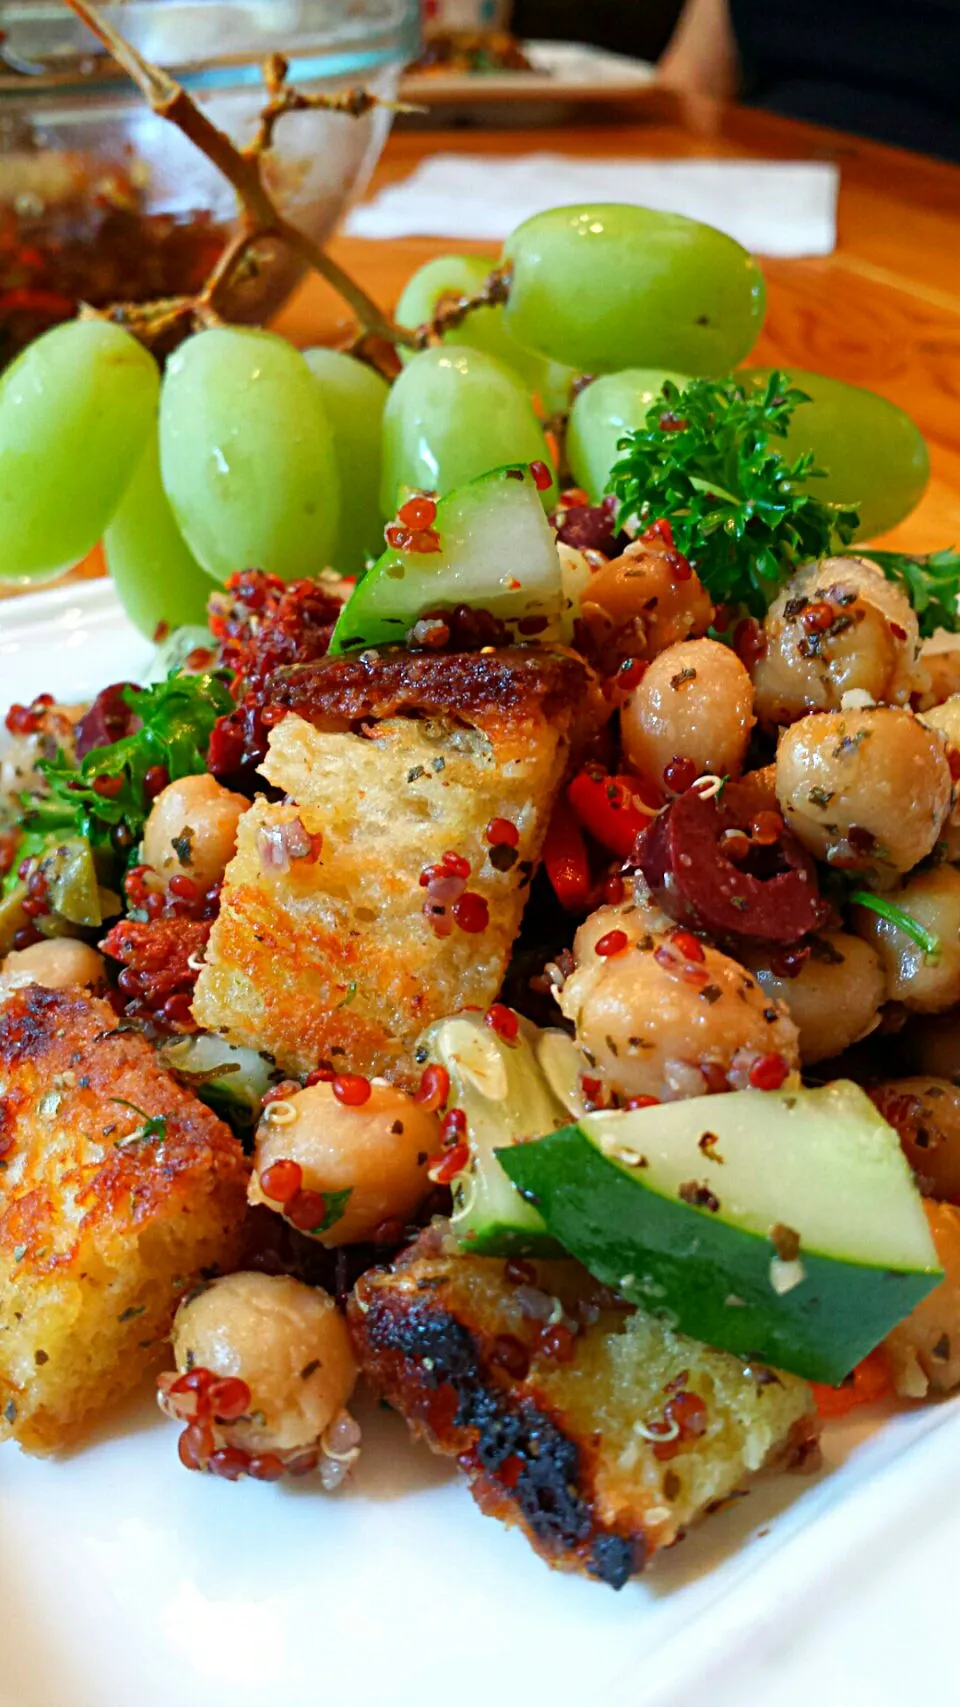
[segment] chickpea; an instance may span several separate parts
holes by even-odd
[[[639,644],[632,654],[651,659],[668,647],[691,636],[704,636],[715,613],[710,597],[696,573],[677,576],[677,554],[643,541],[634,541],[620,557],[601,566],[580,590],[581,613],[588,626],[594,628],[593,610],[603,614],[616,632],[633,623]]]
[[[815,713],[790,727],[781,737],[776,760],[776,792],[787,824],[812,854],[842,868],[870,870],[887,880],[910,869],[933,850],[950,807],[952,795],[951,777],[942,739],[905,709],[879,708],[845,713]]]
[[[667,1101],[727,1088],[747,1088],[759,1060],[782,1068],[782,1083],[797,1082],[792,1077],[799,1063],[797,1030],[785,1007],[765,994],[751,974],[726,955],[684,930],[652,931],[647,909],[603,907],[584,921],[573,943],[577,964],[558,995],[561,1011],[573,1022],[588,1076],[596,1076],[623,1100],[643,1094]],[[597,952],[615,930],[626,936],[626,945],[610,955]]]
[[[669,646],[655,658],[621,712],[621,734],[626,757],[637,771],[661,783],[666,767],[677,757],[693,760],[699,773],[740,776],[753,722],[752,686],[748,673],[733,651],[716,641],[701,638]]]
[[[794,576],[771,606],[764,621],[765,651],[752,668],[758,716],[763,723],[788,724],[812,711],[840,711],[845,693],[859,689],[876,702],[904,705],[927,678],[918,661],[920,645],[917,618],[903,590],[886,579],[881,570],[865,559],[827,559],[804,568]]]
[[[914,1399],[950,1392],[960,1384],[960,1210],[951,1205],[926,1201],[924,1206],[944,1278],[882,1342],[892,1370],[896,1392],[901,1397]]]
[[[871,1088],[870,1095],[884,1117],[895,1129],[924,1196],[960,1204],[960,1089],[947,1080],[925,1074],[886,1081]]]
[[[21,950],[9,953],[0,964],[0,983],[11,989],[31,982],[49,989],[64,989],[77,986],[101,989],[106,983],[104,959],[94,948],[78,939],[63,937],[46,939]]]
[[[258,1130],[255,1149],[255,1167],[249,1190],[249,1201],[279,1207],[278,1201],[263,1191],[262,1179],[267,1170],[280,1161],[297,1163],[302,1175],[300,1189],[324,1195],[350,1189],[342,1216],[322,1236],[322,1242],[331,1247],[369,1240],[385,1222],[408,1219],[428,1191],[427,1163],[440,1149],[438,1116],[423,1110],[406,1093],[382,1081],[372,1081],[369,1098],[357,1107],[339,1103],[329,1083],[317,1083],[266,1109]]]
[[[953,696],[960,695],[960,647],[954,646],[948,649],[936,651],[922,650],[920,663],[928,684],[913,694],[912,701],[913,707],[922,713],[940,705]]]
[[[216,1426],[225,1443],[252,1454],[298,1455],[315,1448],[350,1398],[358,1374],[347,1326],[330,1295],[287,1276],[241,1271],[218,1279],[179,1306],[172,1333],[174,1355],[179,1372],[200,1368],[244,1382],[249,1390],[249,1405],[240,1419]]]
[[[855,931],[876,949],[884,966],[888,997],[924,1014],[941,1012],[960,1003],[960,870],[949,864],[917,873],[889,894],[889,899],[939,940],[938,953],[930,955],[891,921],[864,907],[854,908],[852,921]]]
[[[884,974],[879,955],[862,938],[834,930],[808,939],[810,953],[795,976],[780,974],[772,968],[770,948],[748,948],[743,957],[767,996],[784,1004],[799,1032],[800,1059],[805,1065],[836,1056],[875,1028],[886,993]]]
[[[960,693],[951,695],[928,710],[919,714],[920,720],[926,727],[941,731],[948,746],[960,751]],[[960,659],[960,652],[951,655]]]
[[[189,876],[205,889],[221,879],[236,847],[237,826],[249,803],[244,797],[223,787],[211,775],[204,773],[170,783],[155,799],[145,825],[143,839],[143,860],[166,882],[177,874]]]
[[[929,728],[940,732],[946,743],[949,763],[952,759],[952,769],[955,770],[960,756],[960,693],[950,695],[943,702],[920,714],[920,720]],[[955,798],[942,832],[943,850],[948,860],[960,859],[960,793],[955,789]],[[960,659],[960,651],[946,655]]]

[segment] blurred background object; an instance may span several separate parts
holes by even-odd
[[[960,0],[513,0],[424,0],[425,66],[471,72],[539,70],[548,78],[556,75],[540,44],[578,44],[658,65],[659,83],[683,92],[746,104],[949,159],[960,159]]]
[[[514,0],[511,29],[522,39],[581,41],[647,61],[656,61],[667,47],[683,8],[683,0]]]
[[[955,160],[960,158],[960,5],[957,0],[686,0],[672,39],[660,63],[661,80],[678,89],[723,98],[734,97],[790,117],[842,129],[873,139]],[[619,8],[624,26],[631,7]]]
[[[178,130],[146,109],[142,98],[66,6],[18,0],[0,5],[0,365],[45,328],[74,314],[79,302],[141,301],[198,290],[229,235],[236,212],[235,194],[219,173]],[[259,66],[270,51],[289,57],[291,83],[305,90],[336,90],[360,84],[384,97],[395,96],[403,66],[417,49],[418,0],[128,0],[102,9],[149,59],[174,71],[222,129],[241,142],[251,137],[264,96]],[[363,190],[387,138],[391,114],[377,107],[360,119],[317,110],[286,116],[278,126],[271,168],[273,190],[283,209],[317,240],[326,240],[349,201]],[[263,244],[229,302],[229,318],[250,322],[269,319],[302,276],[303,266],[291,253]]]

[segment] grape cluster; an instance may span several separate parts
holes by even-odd
[[[62,324],[27,348],[0,381],[0,577],[28,582],[56,576],[83,558],[100,540],[127,614],[145,634],[203,620],[211,585],[254,566],[287,582],[315,575],[327,565],[353,576],[383,550],[384,524],[415,492],[443,497],[479,476],[510,463],[544,466],[540,498],[547,514],[557,509],[559,473],[568,471],[594,506],[602,500],[623,433],[641,427],[665,380],[726,373],[747,357],[763,321],[764,285],[757,263],[728,236],[679,216],[614,204],[553,210],[528,220],[509,237],[501,259],[507,290],[462,318],[458,307],[482,290],[491,265],[485,256],[446,256],[429,262],[411,279],[397,307],[400,324],[450,324],[431,348],[402,351],[403,368],[392,386],[362,361],[327,348],[299,352],[274,333],[226,326],[194,333],[169,357],[162,377],[155,359],[119,324],[93,319]],[[924,443],[905,415],[872,394],[806,375],[799,378],[814,400],[797,411],[786,453],[810,446],[834,473],[818,495],[865,505],[866,530],[890,526],[916,502],[928,473]],[[570,414],[564,454],[549,428]]]

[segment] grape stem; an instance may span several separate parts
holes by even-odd
[[[432,318],[418,327],[412,336],[416,349],[424,349],[440,341],[446,333],[457,328],[476,310],[505,304],[508,299],[511,275],[509,265],[493,269],[478,292],[471,296],[448,292],[439,297]]]
[[[272,144],[276,125],[286,113],[320,108],[360,116],[376,104],[411,111],[364,91],[349,89],[338,94],[303,94],[287,86],[287,63],[281,54],[270,55],[262,69],[268,97],[252,141],[241,149],[206,116],[180,84],[164,70],[146,61],[89,0],[67,0],[67,4],[97,37],[140,90],[154,112],[181,130],[234,187],[242,207],[240,228],[224,249],[201,292],[195,297],[170,298],[152,304],[122,304],[104,312],[107,318],[120,318],[132,333],[150,344],[186,319],[205,325],[222,324],[218,307],[253,246],[268,237],[284,244],[330,284],[356,315],[362,337],[420,348],[431,339],[429,327],[413,330],[396,325],[343,269],[319,245],[282,215],[263,182],[262,163]]]

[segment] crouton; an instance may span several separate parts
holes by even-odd
[[[818,1425],[809,1387],[800,1380],[707,1348],[642,1312],[619,1306],[574,1263],[525,1264],[536,1272],[536,1289],[510,1281],[499,1259],[416,1256],[390,1270],[369,1270],[357,1283],[347,1312],[361,1364],[382,1396],[435,1451],[456,1457],[483,1512],[520,1526],[535,1549],[552,1567],[584,1572],[618,1589],[654,1555],[762,1468],[808,1464],[815,1455]]]
[[[309,1071],[322,1063],[414,1082],[413,1042],[430,1021],[467,1005],[488,1006],[500,988],[567,755],[577,700],[586,680],[585,668],[573,658],[507,647],[496,652],[445,656],[370,653],[300,667],[273,686],[292,709],[273,729],[262,772],[290,803],[256,802],[240,824],[237,853],[230,864],[192,1010],[200,1025],[270,1054],[288,1071]],[[426,872],[451,852],[470,865],[463,905],[447,896],[445,915],[431,915]],[[497,817],[515,826],[517,844],[491,844],[486,827]],[[283,856],[284,826],[302,847],[306,857]]]
[[[178,1301],[200,1276],[230,1265],[239,1257],[248,1165],[230,1130],[160,1067],[143,1036],[119,1026],[109,1003],[78,990],[45,990],[33,985],[12,991],[0,1004],[0,1439],[13,1437],[29,1452],[46,1453],[71,1442],[88,1417],[136,1385],[168,1333]]]

